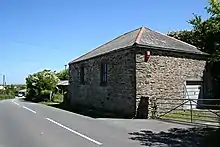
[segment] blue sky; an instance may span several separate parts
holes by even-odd
[[[167,33],[168,31],[192,28],[186,21],[192,18],[192,13],[201,14],[204,18],[208,17],[204,8],[208,4],[207,0],[0,0],[0,74],[6,74],[6,81],[10,84],[16,84],[25,83],[25,77],[32,73],[34,73],[43,69],[62,70],[67,63],[73,59],[125,32],[135,29],[141,26],[145,26],[163,33]],[[0,78],[1,83],[3,78]]]

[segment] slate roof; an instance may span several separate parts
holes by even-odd
[[[189,53],[194,54],[203,55],[207,55],[206,53],[202,52],[194,46],[174,38],[161,33],[157,32],[145,27],[142,27],[126,33],[110,41],[79,57],[69,63],[69,64],[77,62],[91,58],[100,55],[108,53],[112,51],[135,45],[139,45],[147,47],[152,47],[159,48],[163,50],[164,50]]]
[[[62,80],[58,82],[57,86],[65,86],[69,85],[69,81],[67,80]]]

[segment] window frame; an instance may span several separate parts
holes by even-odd
[[[107,85],[108,81],[108,66],[107,62],[103,62],[101,63],[100,72],[100,85],[105,86]]]
[[[86,66],[82,65],[80,67],[80,84],[84,85],[85,83],[85,67]]]

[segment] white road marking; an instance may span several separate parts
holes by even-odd
[[[14,104],[19,105],[18,103],[13,101]]]
[[[65,129],[75,134],[88,140],[96,144],[101,145],[103,144],[89,137],[82,134],[67,127],[49,118],[46,118],[47,120]]]
[[[35,111],[27,107],[23,106],[22,105],[23,108],[31,112],[36,113]]]

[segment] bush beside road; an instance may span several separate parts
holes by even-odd
[[[0,100],[12,99],[16,96],[13,95],[1,94],[0,96]]]
[[[11,99],[15,98],[16,95],[19,90],[24,89],[25,89],[25,85],[21,85],[17,86],[13,85],[7,85],[3,88],[5,89],[0,89],[0,100]]]

